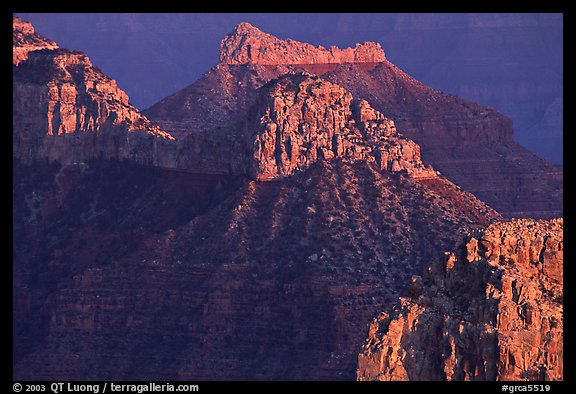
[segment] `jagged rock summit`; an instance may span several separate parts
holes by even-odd
[[[13,17],[13,64],[17,65],[28,58],[28,52],[44,49],[57,49],[58,45],[53,41],[42,36],[36,33],[31,23],[24,21],[18,17]]]
[[[217,109],[211,106],[215,103],[202,100],[208,106],[198,105],[206,111],[222,113],[223,108],[230,108],[226,117],[218,117],[218,122],[207,121],[188,133],[178,132],[181,147],[175,167],[197,172],[245,175],[258,180],[272,180],[290,176],[305,170],[315,163],[337,159],[353,162],[358,161],[376,162],[380,170],[404,173],[414,177],[437,177],[436,172],[420,160],[420,146],[398,134],[393,121],[371,107],[367,101],[355,99],[346,89],[306,72],[288,72],[249,92],[251,96],[250,104],[241,109],[234,105],[229,105],[228,98],[238,96],[232,88],[237,84],[221,85],[222,99],[216,103]],[[179,131],[190,126],[187,120],[179,121],[158,122],[165,128],[176,127]],[[211,71],[210,81],[220,84],[221,68]]]
[[[290,39],[283,40],[262,31],[246,22],[242,22],[236,26],[233,32],[228,35],[220,42],[220,62],[224,64],[258,64],[263,65],[294,64],[317,64],[383,62],[386,58],[385,54],[379,43],[369,42],[358,44],[353,48],[342,49],[332,46],[328,49],[321,46],[315,46]]]
[[[150,121],[129,103],[127,94],[92,64],[85,54],[58,48],[29,51],[27,60],[19,63],[14,70],[14,131],[14,155],[26,163],[44,159],[68,163],[83,162],[96,157],[133,160],[138,163],[199,173],[247,175],[257,180],[270,180],[292,175],[305,169],[319,160],[345,159],[375,161],[382,171],[403,172],[415,177],[437,177],[435,171],[421,162],[419,146],[397,134],[393,121],[371,108],[367,101],[354,99],[346,89],[309,73],[293,72],[285,73],[256,89],[253,100],[239,117],[229,117],[223,127],[202,132],[197,129],[180,137],[178,141],[169,133]],[[15,33],[24,44],[32,39],[24,39],[33,30],[27,23],[15,24]],[[247,25],[240,25],[236,31],[259,31]],[[32,107],[29,103],[42,103]]]
[[[396,306],[384,312],[374,320],[370,327],[368,337],[359,356],[357,379],[362,380],[563,380],[563,220],[538,221],[530,219],[516,219],[509,222],[500,222],[472,232],[456,251],[450,252],[429,266],[422,277],[415,277],[412,282],[411,298],[402,298]]]
[[[322,48],[289,39],[283,40],[263,32],[247,23],[241,23],[221,41],[220,63],[195,83],[152,106],[145,113],[175,135],[181,136],[223,128],[244,118],[255,101],[256,91],[269,81],[287,73],[306,71],[345,88],[356,98],[366,100],[370,106],[395,122],[397,128],[405,136],[420,145],[423,159],[449,179],[489,204],[507,217],[526,217],[549,218],[563,216],[563,167],[553,165],[538,157],[514,141],[511,119],[493,109],[437,91],[416,80],[387,60],[379,44],[367,43],[343,50]]]
[[[14,65],[13,112],[14,128],[13,148],[16,156],[27,162],[38,159],[56,160],[63,163],[82,162],[94,157],[129,159],[139,163],[197,172],[253,174],[246,152],[252,150],[254,141],[240,131],[259,95],[259,91],[266,83],[288,73],[309,72],[344,88],[356,98],[362,100],[394,122],[403,135],[420,145],[422,158],[449,179],[488,203],[506,216],[553,217],[562,215],[562,168],[547,163],[512,141],[512,126],[509,119],[495,111],[428,88],[397,68],[386,59],[379,45],[368,43],[344,50],[323,48],[290,40],[280,40],[246,23],[241,24],[222,40],[220,64],[191,86],[167,98],[145,112],[160,128],[128,103],[128,96],[110,79],[93,66],[85,55],[58,48],[54,42],[37,34],[29,23],[14,17],[13,61]],[[31,106],[30,102],[41,102],[43,106]],[[240,134],[247,138],[238,140]]]

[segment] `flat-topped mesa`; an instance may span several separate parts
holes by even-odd
[[[24,21],[18,17],[13,17],[13,64],[18,65],[28,58],[28,53],[34,51],[42,49],[57,49],[58,45],[53,41],[42,36],[36,33],[31,23]]]
[[[379,43],[369,42],[358,44],[353,48],[342,49],[332,46],[328,49],[322,47],[296,41],[291,39],[283,40],[261,31],[248,23],[242,22],[220,42],[220,62],[226,64],[258,64],[263,65],[294,64],[319,64],[342,63],[370,63],[381,62],[385,60],[385,54]]]

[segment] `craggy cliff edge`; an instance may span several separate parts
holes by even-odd
[[[271,80],[289,72],[309,72],[346,89],[357,99],[369,102],[371,107],[393,120],[402,134],[420,146],[423,160],[459,186],[486,202],[507,217],[523,217],[550,218],[563,216],[563,171],[561,166],[552,165],[515,142],[512,138],[513,133],[511,119],[490,108],[437,91],[419,82],[388,61],[379,45],[372,43],[359,44],[353,49],[327,49],[288,39],[281,40],[247,23],[241,23],[221,41],[220,63],[195,83],[164,99],[144,112],[176,137],[207,131],[204,135],[210,135],[214,129],[228,129],[231,124],[244,118],[255,100],[257,90]]]
[[[236,26],[235,30],[223,39],[220,46],[220,62],[224,64],[243,64],[248,63],[265,65],[288,64],[312,64],[380,62],[385,60],[385,55],[379,43],[369,42],[357,45],[353,48],[342,49],[332,46],[328,49],[321,46],[317,47],[307,43],[298,42],[290,39],[282,40],[261,31],[248,23],[243,22]]]
[[[540,221],[523,219],[497,223],[471,233],[468,238],[455,252],[446,254],[445,258],[432,264],[422,278],[414,277],[412,281],[411,298],[402,298],[396,306],[377,317],[370,326],[368,337],[358,358],[357,380],[563,380],[563,219]]]
[[[163,100],[143,114],[129,103],[128,96],[81,53],[58,48],[54,42],[37,34],[29,23],[14,17],[13,64],[13,155],[25,163],[48,160],[68,164],[85,162],[93,157],[128,159],[140,164],[200,173],[241,175],[259,179],[273,179],[291,174],[319,160],[329,160],[333,157],[385,161],[381,168],[395,171],[421,167],[420,150],[424,160],[449,179],[489,204],[506,216],[551,218],[562,216],[562,168],[547,163],[512,141],[510,120],[493,110],[440,93],[421,84],[388,62],[378,44],[360,44],[353,49],[326,49],[290,40],[280,40],[244,22],[221,41],[221,63],[193,85]],[[360,102],[372,111],[383,111],[389,123],[393,120],[406,139],[393,132],[388,141],[382,140],[383,134],[367,132],[351,109]],[[285,87],[287,78],[299,84],[297,74],[303,71],[309,78],[320,74],[319,88],[295,94],[288,91],[275,94],[263,86],[269,83],[278,83],[277,90]],[[282,117],[282,122],[268,121],[261,111],[270,105],[264,96],[275,95],[272,116]],[[347,92],[341,98],[352,96],[353,100],[342,100],[335,95],[316,95],[317,90],[335,91],[340,89]],[[321,116],[322,127],[313,127],[313,122],[303,116],[304,111],[310,116]],[[278,106],[285,95],[288,99],[283,109]],[[345,150],[338,141],[353,144]],[[264,118],[255,119],[256,112]]]
[[[130,104],[127,94],[118,87],[115,81],[102,73],[83,53],[60,48],[51,41],[35,33],[32,26],[18,18],[13,18],[13,156],[26,164],[41,160],[58,161],[64,164],[83,162],[96,157],[123,159],[131,159],[142,164],[166,165],[164,155],[157,154],[157,144],[173,145],[174,138],[149,120]]]
[[[397,133],[393,122],[371,108],[367,101],[354,99],[346,89],[309,74],[289,73],[271,81],[257,90],[254,102],[244,117],[219,130],[192,133],[177,140],[129,104],[127,94],[90,62],[84,54],[63,49],[35,49],[26,45],[33,40],[15,39],[15,43],[23,44],[27,59],[14,64],[13,75],[13,155],[24,163],[46,160],[68,164],[85,162],[93,158],[126,159],[142,164],[201,173],[246,175],[259,180],[273,179],[288,176],[306,168],[317,161],[340,157],[352,160],[376,161],[381,170],[396,172],[403,171],[416,177],[437,177],[436,172],[421,162],[419,146]],[[15,19],[13,35],[26,37],[33,29]]]
[[[28,52],[44,49],[57,49],[58,45],[53,41],[37,34],[34,29],[31,23],[24,21],[20,18],[14,16],[13,21],[13,64],[17,65],[28,58]]]
[[[255,107],[258,112],[249,115],[249,119],[255,116],[256,126],[252,128],[257,133],[248,136],[247,146],[251,144],[252,159],[248,173],[257,179],[269,179],[291,175],[308,167],[319,159],[329,160],[338,156],[353,161],[361,160],[376,161],[380,170],[395,172],[402,171],[416,177],[437,177],[431,166],[425,166],[420,159],[420,147],[412,141],[402,137],[397,133],[393,122],[374,109],[364,100],[355,100],[346,89],[314,76],[299,74],[288,74],[264,87]]]

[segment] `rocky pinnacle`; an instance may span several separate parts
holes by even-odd
[[[220,62],[227,64],[242,64],[246,63],[266,65],[287,64],[312,64],[380,62],[385,60],[385,54],[379,43],[369,42],[358,44],[353,48],[342,49],[332,46],[328,49],[321,46],[315,46],[290,39],[282,40],[260,30],[248,23],[244,22],[236,26],[233,32],[227,35],[220,44]]]

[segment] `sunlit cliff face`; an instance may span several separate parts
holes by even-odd
[[[13,212],[14,378],[20,380],[340,380],[392,378],[413,379],[513,378],[522,363],[521,377],[561,377],[561,321],[554,320],[561,302],[561,238],[557,237],[562,221],[500,223],[503,215],[438,172],[435,163],[444,165],[447,173],[469,179],[477,194],[507,203],[507,193],[525,192],[513,208],[539,210],[525,201],[540,192],[555,202],[546,173],[531,156],[522,156],[509,138],[507,118],[494,111],[430,89],[389,63],[380,47],[369,43],[346,49],[320,48],[290,40],[279,40],[245,23],[223,38],[224,58],[263,61],[252,49],[260,48],[278,61],[359,60],[354,63],[272,64],[218,64],[201,79],[150,108],[145,115],[129,103],[128,95],[82,53],[61,49],[32,50],[13,67]],[[31,26],[15,21],[15,45],[28,45]],[[409,135],[434,143],[420,146]],[[394,322],[374,318],[383,312]],[[276,44],[259,43],[258,36]],[[493,369],[497,358],[503,368]]]
[[[493,224],[485,229],[474,231],[459,248],[430,265],[422,277],[412,281],[412,298],[402,298],[397,306],[386,310],[373,322],[359,359],[358,380],[548,380],[563,380],[563,219],[544,221],[522,219]],[[438,360],[433,364],[426,360]]]

